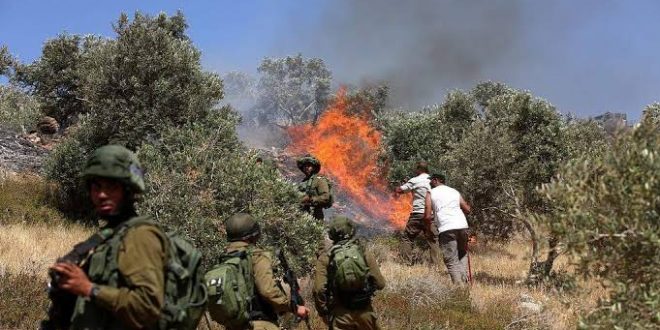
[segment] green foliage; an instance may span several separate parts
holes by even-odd
[[[83,116],[80,120],[76,129],[72,131],[68,137],[58,144],[45,161],[43,170],[47,178],[58,184],[59,189],[58,208],[71,217],[76,218],[85,218],[89,216],[91,211],[88,201],[87,189],[83,186],[81,178],[81,171],[88,157],[95,148],[104,144],[96,138],[96,132],[94,127],[88,124],[88,116]]]
[[[330,91],[331,73],[326,67],[324,61],[318,58],[305,59],[300,55],[283,58],[265,58],[257,70],[261,75],[257,88],[258,92],[257,103],[255,107],[258,122],[263,125],[270,124],[290,125],[316,121],[326,107]]]
[[[87,214],[79,207],[86,198],[80,186],[79,173],[88,154],[97,147],[110,143],[123,144],[134,150],[145,141],[157,140],[162,131],[171,126],[177,126],[206,117],[222,96],[222,83],[217,75],[203,71],[200,62],[200,53],[185,34],[186,23],[181,13],[171,17],[161,14],[155,17],[151,17],[136,13],[132,22],[123,13],[114,28],[117,35],[116,39],[104,39],[92,37],[62,36],[47,43],[42,56],[36,63],[24,68],[25,74],[32,83],[36,95],[53,93],[60,90],[66,91],[53,101],[52,106],[65,112],[61,116],[78,116],[78,127],[53,153],[45,169],[48,178],[55,180],[62,188],[62,204],[64,211],[76,211],[74,215]],[[60,47],[66,50],[57,52]]]
[[[80,90],[81,82],[78,70],[80,63],[88,49],[88,42],[92,37],[85,38],[77,35],[61,34],[55,38],[46,41],[43,48],[41,57],[31,64],[27,65],[17,65],[14,80],[29,90],[39,101],[42,114],[53,117],[59,122],[65,125],[76,119],[77,115],[89,111]]]
[[[148,189],[141,207],[145,213],[154,214],[160,222],[171,228],[182,230],[205,255],[207,266],[216,262],[227,240],[222,223],[236,212],[248,212],[261,222],[262,228],[262,239],[260,243],[267,246],[280,246],[295,257],[295,264],[308,270],[322,233],[322,225],[298,210],[297,191],[293,185],[283,180],[275,168],[256,161],[257,154],[243,151],[237,139],[234,129],[238,119],[228,107],[204,120],[187,124],[180,128],[171,128],[165,131],[159,141],[143,145],[138,153],[147,171]]]
[[[36,100],[14,86],[8,86],[0,85],[0,122],[3,127],[18,131],[29,131],[35,126],[39,118],[39,113],[38,104]]]
[[[389,177],[389,181],[402,181],[411,175],[415,162],[421,160],[425,160],[429,161],[436,160],[441,153],[441,146],[447,144],[446,139],[443,131],[436,129],[437,122],[439,122],[437,113],[428,111],[419,113],[416,112],[388,114],[378,119],[381,125],[384,138],[385,152],[390,160]]]
[[[7,75],[9,72],[10,68],[14,62],[13,58],[10,54],[7,47],[4,45],[0,47],[0,75]]]
[[[360,116],[369,116],[369,119],[375,118],[385,110],[389,93],[389,87],[386,85],[378,85],[376,86],[357,89],[348,93],[347,98],[347,109],[348,113]]]
[[[185,35],[185,21],[181,13],[169,18],[163,13],[154,18],[137,13],[132,21],[128,21],[126,15],[122,15],[115,27],[116,40],[99,42],[89,53],[86,60],[81,64],[80,73],[83,94],[90,106],[90,123],[98,129],[97,134],[101,140],[119,142],[133,148],[139,146],[144,140],[157,138],[161,130],[172,125],[177,126],[204,117],[208,112],[223,96],[221,79],[215,74],[203,71],[200,62],[200,53]]]
[[[642,122],[643,123],[647,125],[660,125],[660,103],[654,103],[650,105],[643,111]]]
[[[581,120],[569,119],[563,127],[561,133],[564,147],[565,159],[573,159],[587,155],[596,156],[605,151],[608,146],[607,139],[607,134],[594,120]]]
[[[525,92],[512,89],[500,83],[487,82],[477,85],[471,92],[453,91],[448,94],[443,104],[420,113],[398,114],[385,114],[378,119],[383,131],[387,162],[390,166],[390,181],[399,181],[411,175],[415,161],[424,160],[430,163],[432,170],[440,170],[448,174],[448,183],[462,192],[468,201],[474,205],[471,226],[487,234],[502,238],[508,237],[512,232],[515,222],[511,216],[518,207],[537,210],[545,208],[535,189],[540,184],[549,182],[559,163],[587,148],[586,141],[593,142],[599,137],[597,127],[580,128],[562,119],[552,105]],[[588,131],[590,135],[585,141],[577,141],[577,135]]]
[[[658,176],[660,172],[660,128],[649,120],[623,136],[601,155],[585,155],[565,165],[560,172],[560,176],[542,190],[549,204],[553,206],[550,214],[539,217],[539,221],[547,226],[553,235],[560,238],[578,265],[578,271],[585,276],[598,278],[612,290],[612,296],[583,320],[583,327],[609,329],[636,329],[657,328],[660,324],[658,309],[660,302],[660,279],[656,268],[660,261],[660,196],[660,180]]]

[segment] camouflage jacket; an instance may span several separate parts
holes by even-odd
[[[325,179],[316,174],[310,176],[305,178],[301,183],[299,188],[301,192],[310,197],[310,201],[308,207],[319,208],[330,201],[330,187]]]
[[[90,256],[84,269],[92,282],[99,286],[99,292],[94,299],[78,297],[72,318],[71,329],[148,329],[156,326],[164,301],[164,274],[167,258],[167,238],[156,225],[142,224],[128,229],[118,244],[111,238],[98,246]],[[145,218],[135,217],[126,221],[144,219]]]

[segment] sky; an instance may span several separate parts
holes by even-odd
[[[638,121],[644,106],[660,99],[660,63],[657,59],[660,48],[660,1],[625,0],[433,0],[402,1],[398,0],[238,1],[18,1],[0,0],[0,42],[24,63],[38,59],[44,41],[63,32],[74,34],[94,34],[113,37],[112,25],[123,11],[130,14],[137,10],[149,14],[183,12],[189,25],[188,34],[203,54],[202,61],[205,69],[223,74],[229,71],[255,72],[263,57],[279,57],[301,53],[305,56],[323,58],[337,83],[360,85],[386,82],[392,86],[392,105],[410,110],[441,102],[448,91],[455,89],[469,89],[482,80],[502,81],[513,87],[528,90],[552,103],[562,112],[587,117],[610,111],[627,113],[631,121]]]

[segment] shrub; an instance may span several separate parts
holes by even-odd
[[[256,162],[257,154],[242,150],[235,133],[237,118],[227,107],[205,120],[166,130],[158,142],[146,144],[138,151],[147,171],[148,190],[141,205],[143,213],[154,214],[159,221],[168,227],[184,231],[204,253],[207,265],[214,264],[227,242],[222,222],[236,212],[249,212],[262,224],[262,245],[282,247],[295,257],[292,263],[305,266],[307,271],[321,237],[322,225],[298,210],[298,195],[293,185],[285,180],[274,167]]]
[[[30,130],[35,127],[39,117],[38,103],[34,98],[12,86],[8,86],[0,85],[0,122],[2,126],[17,131],[21,131],[25,132]]]
[[[75,35],[70,35],[65,33],[45,42],[42,51],[41,57],[29,65],[16,64],[15,74],[11,79],[25,87],[39,102],[40,111],[44,115],[52,117],[66,126],[80,114],[87,112],[88,108],[80,89],[81,83],[78,68],[84,55],[88,50],[88,42],[92,38]]]
[[[62,190],[62,207],[71,215],[78,216],[86,214],[85,210],[80,210],[81,201],[87,200],[80,186],[79,174],[86,158],[92,150],[108,143],[122,144],[134,150],[144,142],[158,139],[162,131],[171,126],[177,126],[206,117],[222,96],[222,83],[217,75],[203,71],[200,62],[200,53],[185,34],[186,24],[182,14],[168,17],[164,14],[152,17],[136,13],[132,22],[123,13],[115,27],[116,39],[105,39],[89,37],[85,39],[85,51],[75,58],[75,80],[81,84],[76,88],[75,97],[84,99],[85,115],[79,116],[77,129],[66,140],[57,147],[45,169],[47,177],[57,182]],[[47,55],[45,48],[43,58]]]
[[[578,271],[585,276],[599,278],[612,292],[610,299],[602,302],[600,307],[585,317],[582,322],[583,327],[608,329],[657,328],[660,324],[660,317],[657,307],[660,303],[660,279],[657,272],[657,266],[660,262],[660,241],[657,236],[660,231],[660,198],[658,194],[660,190],[660,149],[660,128],[651,121],[644,122],[632,132],[625,134],[600,156],[586,155],[564,166],[556,180],[542,190],[553,211],[540,219],[563,243],[578,265]]]
[[[56,147],[46,160],[43,170],[47,178],[58,184],[58,196],[57,200],[58,208],[71,217],[76,218],[84,218],[89,216],[91,211],[88,200],[87,189],[83,187],[80,175],[83,167],[89,155],[100,143],[94,141],[94,128],[89,123],[84,117],[79,123],[79,127],[75,130]]]

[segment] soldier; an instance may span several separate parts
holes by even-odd
[[[302,209],[309,213],[315,218],[322,221],[324,219],[323,208],[329,208],[332,204],[332,195],[330,186],[327,179],[318,175],[321,165],[318,159],[310,155],[307,155],[297,160],[297,167],[306,175],[299,187],[300,191],[305,193],[301,200],[301,205]]]
[[[244,213],[238,213],[228,219],[225,225],[227,236],[229,243],[225,253],[230,253],[248,250],[251,251],[252,268],[256,300],[252,305],[250,313],[250,329],[257,330],[278,330],[278,315],[289,311],[290,305],[290,300],[274,276],[272,254],[255,246],[260,236],[260,227],[251,215]],[[293,312],[299,318],[307,318],[309,311],[305,306],[298,305]]]
[[[328,234],[335,245],[320,254],[316,263],[313,292],[317,309],[330,329],[340,330],[351,329],[380,329],[371,302],[374,292],[385,288],[385,280],[381,273],[374,255],[355,238],[355,224],[345,216],[336,216],[329,225]],[[350,290],[342,289],[351,286]],[[349,273],[351,276],[342,276]]]
[[[75,305],[70,325],[70,329],[142,329],[155,327],[159,319],[164,302],[164,272],[168,250],[164,233],[155,225],[145,224],[150,218],[137,215],[134,205],[136,195],[143,192],[145,188],[142,172],[136,156],[124,147],[113,145],[98,148],[88,161],[82,174],[91,198],[91,202],[98,216],[107,222],[101,232],[110,233],[91,253],[85,260],[82,267],[68,262],[58,262],[49,269],[58,275],[58,288],[76,296]],[[115,245],[108,243],[113,242],[112,235],[121,226],[129,226],[121,240]],[[140,226],[131,226],[137,222],[141,222]]]
[[[458,191],[446,185],[446,175],[439,173],[430,176],[432,189],[427,194],[425,201],[425,218],[434,220],[440,230],[439,239],[443,254],[443,258],[453,283],[461,285],[468,282],[468,258],[467,254],[468,232],[468,224],[465,215],[470,213],[471,209],[470,205],[464,200]]]
[[[425,238],[430,249],[431,262],[438,266],[440,262],[440,249],[438,243],[438,231],[436,223],[424,218],[425,206],[425,199],[427,192],[431,189],[428,171],[428,166],[426,162],[418,162],[415,168],[415,172],[416,176],[409,180],[401,186],[396,188],[396,192],[400,194],[408,192],[412,192],[413,196],[412,205],[412,210],[405,228],[403,232],[403,243],[401,253],[405,260],[412,265],[414,261],[413,254],[413,243],[416,238],[421,235]]]

